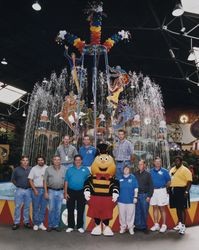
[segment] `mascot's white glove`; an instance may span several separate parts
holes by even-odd
[[[134,191],[134,196],[133,203],[136,204],[138,200],[137,196],[138,198],[138,189],[137,187]]]
[[[117,193],[113,193],[112,196],[112,201],[115,202],[116,202],[119,196],[119,194]]]
[[[87,201],[89,201],[91,196],[91,195],[90,191],[84,191],[84,196]]]
[[[137,198],[134,197],[133,202],[135,205],[137,202]]]
[[[65,35],[68,33],[64,30],[60,30],[62,31],[59,31],[58,37],[62,39],[63,41],[65,39]]]

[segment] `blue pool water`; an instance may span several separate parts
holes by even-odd
[[[0,200],[14,200],[14,193],[16,188],[15,187],[12,183],[8,182],[6,183],[0,183]],[[199,201],[199,185],[193,185],[191,186],[190,195],[191,201]]]
[[[6,183],[0,183],[0,200],[14,200],[14,193],[16,189],[15,185],[9,182],[4,182]]]
[[[190,191],[190,195],[191,201],[199,201],[199,185],[192,185]]]

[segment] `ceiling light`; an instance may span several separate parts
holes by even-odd
[[[182,16],[184,12],[182,5],[180,0],[177,0],[176,3],[176,4],[172,12],[172,15],[176,17]]]
[[[192,50],[191,48],[190,53],[187,60],[190,61],[194,61],[195,59],[195,55],[193,49]]]
[[[42,82],[42,83],[47,84],[48,82],[46,78],[44,78]]]
[[[40,11],[41,10],[41,6],[38,1],[36,1],[32,4],[32,8],[36,11]]]
[[[182,0],[182,2],[183,8],[186,13],[186,15],[190,14],[194,14],[199,15],[199,1],[195,0]]]
[[[175,55],[172,49],[169,49],[169,52],[172,58],[175,58]]]
[[[5,58],[3,58],[1,62],[1,64],[6,65],[8,64]]]
[[[187,115],[183,114],[181,115],[180,115],[179,119],[181,123],[184,123],[182,124],[187,123],[188,123],[189,119],[189,117]]]
[[[195,61],[197,64],[199,60],[199,47],[193,47],[190,51],[190,55],[189,55],[187,60],[190,61]]]
[[[185,26],[184,28],[183,26],[180,31],[180,33],[184,34],[186,30]]]
[[[22,115],[22,117],[26,117],[25,108]]]

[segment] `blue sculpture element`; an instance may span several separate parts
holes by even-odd
[[[113,128],[116,130],[123,127],[124,126],[126,122],[134,118],[135,113],[131,107],[127,104],[126,103],[124,100],[120,100],[118,106],[117,111],[118,115],[116,120],[117,120],[116,124],[113,124]]]

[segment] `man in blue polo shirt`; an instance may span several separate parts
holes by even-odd
[[[67,170],[65,178],[64,196],[67,201],[68,215],[68,227],[66,230],[67,234],[68,233],[73,231],[75,227],[74,212],[75,206],[76,204],[77,214],[77,226],[76,224],[77,229],[80,233],[84,233],[83,225],[84,223],[83,219],[85,206],[84,189],[83,191],[84,185],[84,183],[87,179],[90,174],[90,173],[87,167],[82,166],[82,159],[81,155],[76,155],[74,158],[74,165],[70,168]]]
[[[83,141],[83,146],[81,146],[79,150],[79,154],[81,155],[83,160],[82,165],[89,168],[90,170],[90,167],[94,160],[96,155],[96,148],[91,145],[91,141],[89,136],[84,136]]]
[[[169,173],[166,168],[161,167],[162,165],[161,159],[158,156],[154,161],[154,168],[150,169],[152,170],[150,171],[154,187],[154,191],[149,204],[153,206],[154,226],[149,230],[154,231],[158,231],[162,233],[163,233],[167,230],[166,219],[166,207],[168,204],[168,200],[167,187],[169,187],[171,178],[170,177]],[[162,218],[162,225],[160,228],[159,221],[159,210]]]

